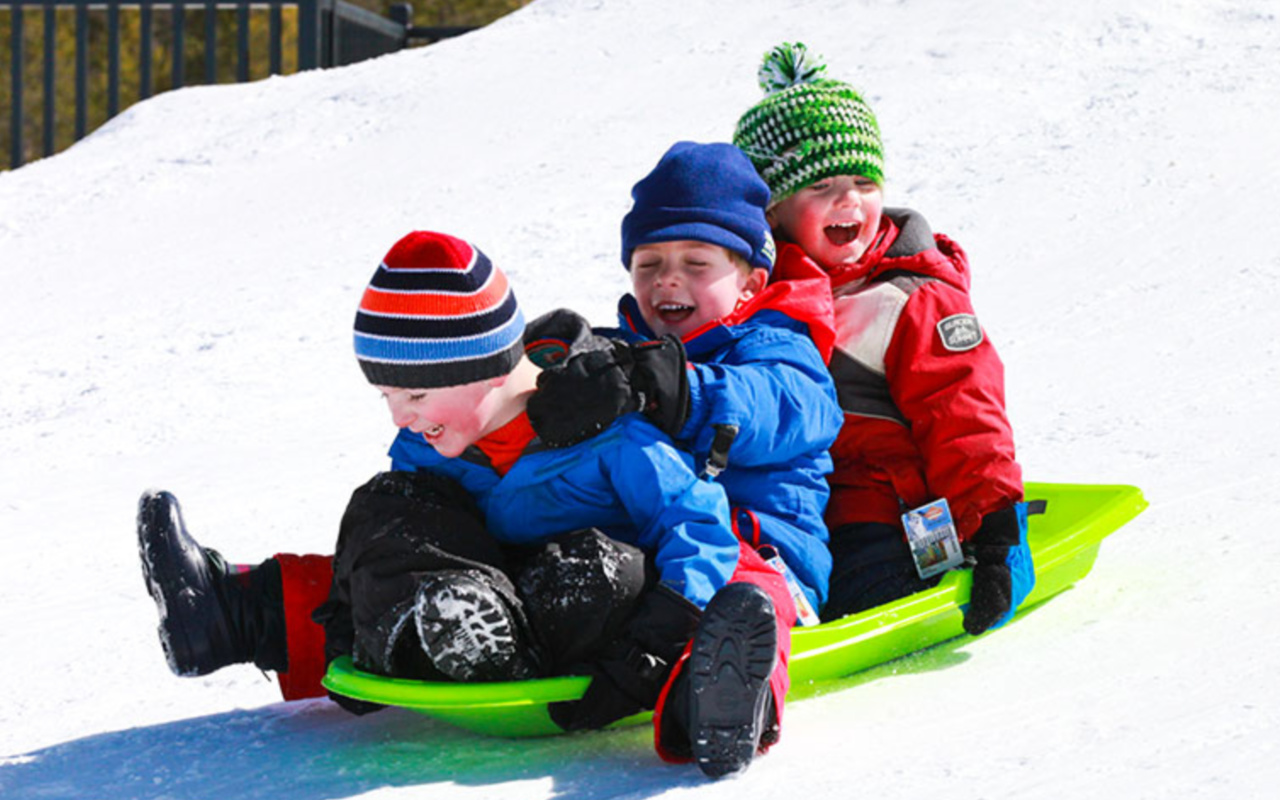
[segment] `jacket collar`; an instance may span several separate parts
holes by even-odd
[[[831,289],[853,288],[882,279],[890,272],[901,271],[945,281],[966,292],[971,282],[967,256],[959,245],[944,235],[933,233],[923,215],[909,209],[885,209],[880,230],[868,251],[857,264],[828,274]],[[820,268],[794,243],[782,242],[774,275],[784,278]]]
[[[782,280],[775,271],[764,290],[739,305],[728,315],[708,323],[684,336],[682,341],[688,352],[696,358],[697,354],[714,350],[744,334],[743,324],[770,312],[780,314],[805,326],[825,362],[829,360],[835,341],[832,294],[829,279],[810,261],[807,266],[799,264]],[[618,310],[619,324],[622,329],[648,339],[658,338],[641,317],[639,306],[633,295],[627,294],[620,300]]]

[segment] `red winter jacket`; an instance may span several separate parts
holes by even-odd
[[[852,522],[900,523],[900,513],[943,496],[948,500],[962,541],[972,535],[985,515],[1022,500],[1021,470],[1015,459],[1012,433],[1005,411],[1002,363],[975,318],[968,293],[970,276],[967,257],[959,246],[945,236],[932,234],[922,216],[908,210],[886,210],[879,239],[856,267],[829,275],[835,302],[837,344],[829,365],[846,419],[831,453],[835,464],[826,519],[830,530]],[[796,244],[783,243],[773,275],[777,280],[811,269],[813,263]]]

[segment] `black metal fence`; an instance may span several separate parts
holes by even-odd
[[[393,5],[390,19],[340,0],[45,0],[0,0],[0,24],[7,10],[10,78],[8,89],[8,145],[10,166],[16,168],[34,155],[47,156],[84,137],[94,127],[119,113],[133,99],[142,100],[164,90],[194,83],[243,82],[275,74],[348,64],[402,49],[408,45],[455,36],[473,29],[468,27],[414,27],[409,4]],[[132,48],[128,81],[122,74],[124,47]],[[29,46],[40,51],[39,59],[28,58]],[[39,106],[38,121],[29,112],[29,106]],[[59,77],[69,69],[71,81]]]

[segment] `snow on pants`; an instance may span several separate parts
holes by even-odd
[[[602,646],[616,637],[653,577],[643,553],[635,547],[613,540],[591,528],[560,535],[542,546],[524,551],[511,561],[517,573],[518,596],[506,598],[527,624],[546,674],[557,674],[576,664],[591,660]],[[282,576],[286,645],[290,670],[279,675],[281,690],[286,700],[325,696],[326,691],[320,684],[328,663],[325,628],[311,618],[316,609],[330,599],[334,560],[326,556],[277,554]],[[335,652],[331,641],[328,656]]]
[[[506,570],[506,556],[498,542],[488,533],[473,499],[455,480],[429,473],[394,471],[380,473],[354,491],[341,520],[333,565],[333,578],[327,601],[316,610],[312,618],[325,628],[325,663],[348,654],[359,668],[396,677],[442,679],[417,642],[416,625],[405,625],[412,614],[417,591],[427,576],[443,572],[463,572],[493,590],[510,608],[517,627],[526,625]]]
[[[526,552],[527,557],[516,565],[516,584],[541,654],[544,674],[553,675],[569,673],[599,657],[607,645],[621,635],[625,623],[635,610],[641,597],[657,580],[656,570],[638,547],[612,539],[597,529],[583,529],[560,535]]]
[[[790,630],[796,620],[796,609],[785,578],[765,561],[750,545],[741,541],[738,564],[728,583],[744,582],[758,586],[768,594],[774,606],[777,626],[777,659],[774,670],[770,677],[770,688],[776,714],[777,730],[781,729],[785,697],[790,685],[788,667],[790,651]],[[670,726],[664,731],[663,723],[665,704],[674,682],[687,663],[691,650],[690,643],[673,669],[660,695],[653,719],[655,748],[662,760],[674,763],[684,763],[690,761],[687,742],[680,741],[688,732],[682,731],[673,735]],[[779,739],[776,735],[761,740],[760,753],[766,750]]]

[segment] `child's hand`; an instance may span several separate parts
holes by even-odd
[[[561,363],[541,371],[537,382],[538,390],[528,401],[527,412],[532,426],[542,442],[552,447],[568,447],[604,431],[618,416],[638,410],[638,404],[633,394],[630,379],[630,355],[623,343],[613,343],[612,347],[601,350],[589,350],[576,353]]]
[[[963,628],[971,635],[978,635],[1003,624],[1016,612],[1017,606],[1030,590],[1034,578],[1016,507],[1011,507],[985,515],[981,526],[966,545],[966,549],[975,559],[970,601],[964,615]]]
[[[659,427],[673,437],[680,431],[689,414],[689,392],[683,345],[672,336],[660,340],[634,345],[615,340],[609,348],[578,352],[561,363],[542,371],[538,379],[538,391],[530,398],[527,409],[531,424],[541,440],[550,447],[568,447],[598,434],[624,414],[641,410]]]

